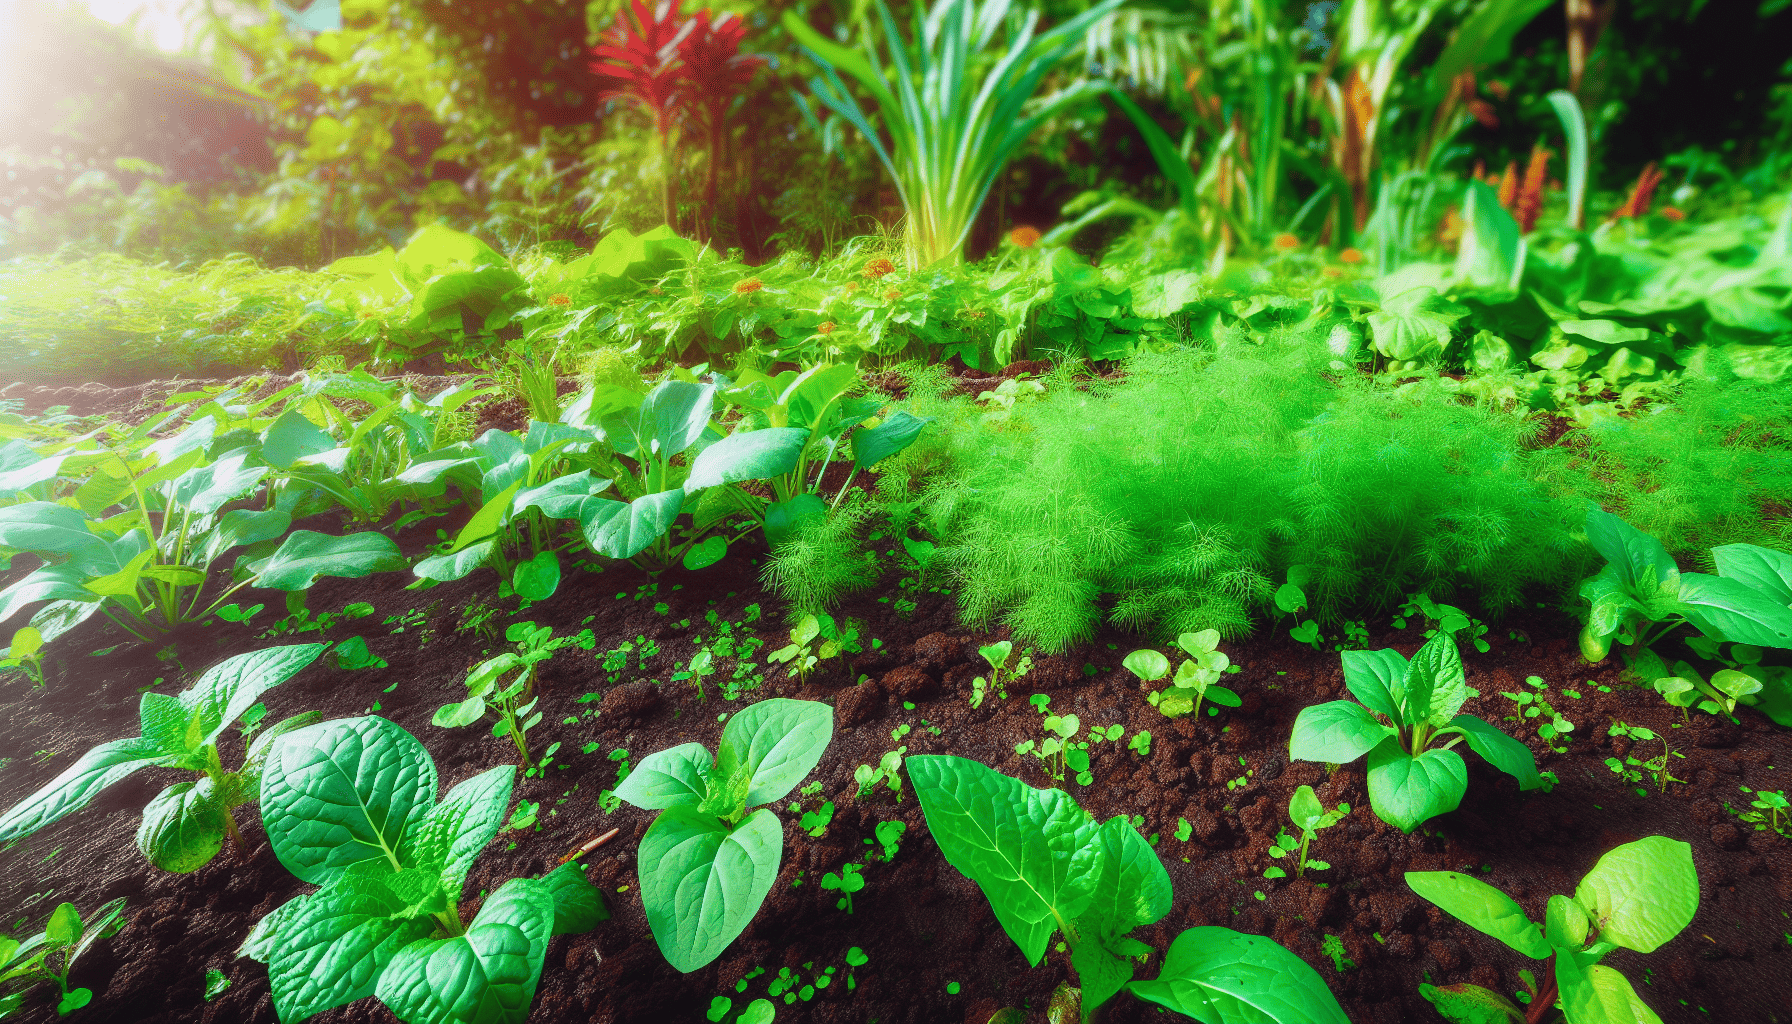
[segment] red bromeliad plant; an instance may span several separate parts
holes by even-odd
[[[683,119],[694,119],[705,132],[710,146],[710,163],[705,190],[705,204],[712,212],[724,134],[723,124],[730,106],[765,59],[737,53],[746,26],[734,14],[713,15],[707,8],[689,19],[680,18],[679,0],[663,0],[651,9],[644,0],[632,0],[630,10],[618,15],[616,24],[593,49],[592,71],[602,79],[600,99],[627,98],[652,114],[666,164],[662,201],[667,225],[674,225],[674,182],[677,132]]]

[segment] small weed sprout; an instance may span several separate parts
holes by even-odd
[[[1289,805],[1289,817],[1301,832],[1298,849],[1297,877],[1304,877],[1304,870],[1310,866],[1317,870],[1327,870],[1332,866],[1324,861],[1308,858],[1309,845],[1318,832],[1335,824],[1350,812],[1350,805],[1341,803],[1331,811],[1324,810],[1312,787],[1303,785],[1296,790]],[[1268,851],[1272,857],[1281,858],[1294,851],[1294,840],[1287,837],[1284,830]]]
[[[1512,700],[1518,705],[1521,717],[1525,720],[1543,718],[1538,724],[1537,732],[1552,752],[1560,754],[1568,749],[1564,737],[1574,729],[1574,724],[1554,709],[1544,694],[1550,687],[1540,676],[1526,676],[1525,683],[1535,691],[1501,691],[1501,695]],[[1518,716],[1507,716],[1506,720],[1514,721],[1520,720]],[[1557,740],[1563,740],[1562,745],[1557,745]]]
[[[1664,737],[1645,727],[1630,725],[1616,720],[1608,730],[1610,736],[1627,737],[1636,742],[1659,741],[1663,743],[1663,753],[1645,762],[1628,753],[1621,763],[1617,757],[1607,758],[1605,763],[1610,770],[1632,783],[1640,781],[1642,772],[1646,771],[1653,777],[1660,792],[1665,792],[1665,786],[1670,782],[1686,782],[1672,776],[1668,769],[1670,756],[1684,758],[1684,754],[1673,751]],[[1646,795],[1646,790],[1638,788],[1638,796]]]
[[[842,866],[841,873],[827,872],[820,883],[823,889],[842,892],[842,898],[836,903],[837,909],[843,909],[849,914],[853,913],[852,906],[852,894],[862,890],[865,884],[861,871],[864,864],[848,863]]]
[[[1770,830],[1783,837],[1792,838],[1792,805],[1788,800],[1784,791],[1762,791],[1753,792],[1755,798],[1750,805],[1754,810],[1738,814],[1740,820],[1753,824],[1758,832]],[[1747,787],[1740,787],[1743,793],[1749,793]]]
[[[992,668],[989,678],[979,676],[973,679],[973,691],[970,706],[974,708],[980,707],[988,691],[993,688],[1000,699],[1006,699],[1006,684],[1026,676],[1033,666],[1030,655],[1023,653],[1011,671],[1008,666],[1013,654],[1013,645],[1011,641],[1001,641],[993,644],[979,647],[978,652]]]
[[[41,689],[46,685],[42,668],[42,650],[44,643],[41,631],[28,625],[14,632],[6,657],[0,660],[0,670],[19,669],[32,681],[34,686]]]
[[[1189,657],[1177,669],[1172,680],[1173,688],[1148,693],[1148,701],[1167,717],[1174,718],[1189,714],[1198,714],[1204,698],[1228,707],[1240,707],[1241,699],[1233,690],[1216,684],[1222,673],[1236,673],[1239,668],[1230,664],[1228,656],[1217,651],[1219,632],[1209,628],[1200,632],[1180,634],[1176,643]],[[1170,674],[1170,660],[1155,650],[1144,649],[1130,653],[1122,663],[1147,686]]]
[[[902,761],[907,749],[905,744],[884,754],[876,768],[862,764],[855,769],[854,778],[858,786],[854,799],[863,799],[882,780],[895,795],[897,804],[901,802],[902,782],[899,772]]]

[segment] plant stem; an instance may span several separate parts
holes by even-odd
[[[1539,1024],[1553,1007],[1557,999],[1558,991],[1555,974],[1555,956],[1551,955],[1548,965],[1547,983],[1533,999],[1526,1013],[1525,1024]]]

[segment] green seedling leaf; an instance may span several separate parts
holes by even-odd
[[[701,743],[688,743],[647,755],[614,790],[614,795],[642,809],[660,810],[676,806],[697,806],[703,802],[707,785],[706,780],[715,760]]]
[[[1250,1021],[1265,1024],[1348,1024],[1348,1019],[1321,979],[1304,961],[1268,938],[1242,934],[1224,927],[1204,926],[1186,930],[1173,941],[1156,980],[1130,982],[1125,988],[1137,997],[1203,1021]]]
[[[1346,651],[1341,654],[1347,690],[1371,711],[1385,716],[1396,724],[1404,724],[1400,711],[1409,665],[1406,659],[1392,648],[1376,651]]]
[[[879,426],[861,430],[852,436],[856,467],[863,469],[871,468],[884,459],[912,445],[926,426],[933,421],[933,417],[919,418],[901,409],[890,414]]]
[[[530,601],[541,601],[551,597],[558,587],[561,577],[561,569],[558,557],[552,550],[544,550],[536,553],[532,558],[518,563],[513,571],[512,589],[518,596]]]
[[[299,1020],[374,994],[379,973],[404,946],[429,938],[436,924],[427,917],[402,918],[407,903],[377,878],[342,876],[332,885],[313,896],[297,898],[284,905],[264,947],[270,955],[268,970],[274,1005],[281,1020]],[[247,956],[256,938],[254,933],[244,949]]]
[[[683,567],[688,571],[697,571],[718,563],[726,556],[728,548],[727,540],[720,536],[712,535],[686,551],[682,559]]]
[[[1516,902],[1494,887],[1465,874],[1446,872],[1406,872],[1404,878],[1414,892],[1479,931],[1501,941],[1523,955],[1540,960],[1548,959],[1551,949],[1542,933]]]
[[[485,902],[464,935],[446,939],[416,941],[399,950],[379,976],[375,993],[401,1020],[426,1024],[521,1024],[528,1015],[554,925],[554,900],[540,880],[516,878],[503,883]]]
[[[1123,666],[1144,682],[1153,682],[1167,676],[1170,671],[1170,661],[1157,650],[1143,649],[1132,652],[1124,659]]]
[[[1734,579],[1765,594],[1775,603],[1782,606],[1792,606],[1792,554],[1750,544],[1732,544],[1712,548],[1711,553],[1720,576]]]
[[[600,892],[587,878],[584,867],[575,860],[564,864],[542,877],[541,881],[553,900],[555,913],[552,935],[585,933],[611,917]]]
[[[652,868],[641,875],[642,899],[651,930],[667,962],[683,973],[693,972],[716,959],[756,915],[777,876],[782,851],[782,827],[774,813],[762,807],[731,830],[714,817],[682,804],[662,811],[641,841],[639,862]]]
[[[1406,753],[1391,736],[1369,752],[1367,782],[1372,808],[1378,817],[1409,834],[1424,821],[1457,808],[1466,792],[1467,772],[1462,757],[1451,750],[1430,749],[1415,757]]]
[[[634,557],[669,530],[683,507],[685,492],[680,488],[643,496],[627,504],[599,497],[587,498],[580,508],[580,520],[585,539],[598,554],[611,558],[625,559]]]
[[[306,591],[322,576],[358,578],[377,572],[402,571],[409,564],[391,538],[376,532],[366,532],[337,537],[305,530],[290,533],[273,554],[255,566],[255,586],[286,591]]]
[[[1470,715],[1457,715],[1449,724],[1461,729],[1467,746],[1496,768],[1518,780],[1521,790],[1530,791],[1541,787],[1542,781],[1537,770],[1534,756],[1524,745],[1483,720]]]
[[[210,862],[221,848],[226,835],[228,810],[218,798],[210,778],[203,778],[196,783],[184,782],[166,788],[146,806],[136,839],[139,850],[157,867],[173,873],[190,873]]]
[[[1394,731],[1376,721],[1365,707],[1346,701],[1336,701],[1304,708],[1298,715],[1290,740],[1290,758],[1336,764],[1350,763],[1389,740]]]
[[[1565,950],[1559,952],[1556,964],[1556,978],[1565,1017],[1573,1024],[1661,1024],[1660,1018],[1639,998],[1628,980],[1614,968],[1596,964],[1584,967]]]
[[[1467,983],[1438,986],[1422,983],[1419,988],[1420,995],[1432,1004],[1439,1014],[1452,1024],[1524,1024],[1525,1014],[1504,995]]]
[[[744,769],[751,781],[744,806],[757,806],[782,798],[815,768],[833,735],[833,710],[820,702],[774,698],[757,702],[732,716],[725,726],[716,761],[716,772],[726,778]]]
[[[1574,896],[1589,912],[1602,940],[1643,953],[1652,952],[1691,923],[1699,902],[1697,877],[1689,844],[1656,835],[1617,847],[1605,854],[1582,880]]]
[[[1032,965],[1037,966],[1060,919],[1075,920],[1094,899],[1094,877],[1100,848],[1095,842],[1098,826],[1068,795],[1058,790],[1036,790],[973,761],[945,755],[918,755],[907,758],[909,773],[929,825],[949,864],[980,885],[999,921]]]
[[[1425,722],[1434,727],[1446,726],[1470,697],[1478,696],[1478,692],[1467,686],[1465,672],[1453,637],[1442,629],[1419,649],[1408,668],[1405,684],[1403,721],[1409,725]]]

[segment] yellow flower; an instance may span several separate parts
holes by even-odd
[[[1340,262],[1351,264],[1358,264],[1364,261],[1364,254],[1359,250],[1353,247],[1350,247],[1343,250],[1339,255]]]
[[[756,277],[752,277],[738,282],[733,287],[733,291],[737,294],[747,294],[759,290],[764,287],[762,281]]]
[[[867,263],[863,271],[865,277],[874,279],[879,278],[894,272],[895,268],[892,262],[888,259],[879,257],[871,260]]]
[[[1012,230],[1010,234],[1010,241],[1015,245],[1022,248],[1031,248],[1038,244],[1042,236],[1038,230],[1030,226],[1021,226]]]

